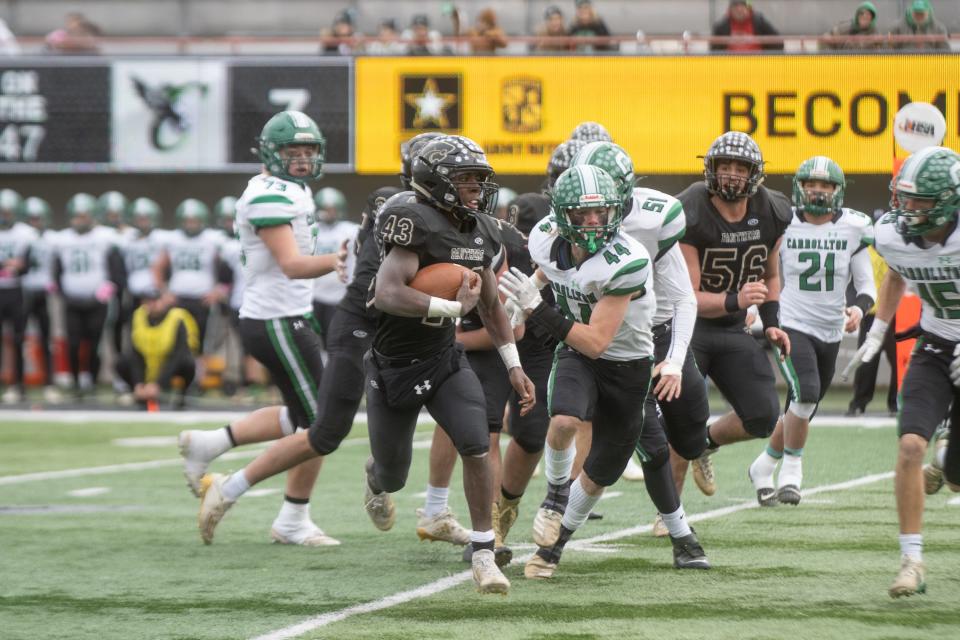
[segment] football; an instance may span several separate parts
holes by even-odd
[[[479,274],[460,265],[452,263],[437,263],[428,266],[418,271],[413,279],[409,284],[410,287],[429,295],[448,300],[455,300],[462,281],[462,273],[470,274],[470,281],[472,286],[479,278]]]

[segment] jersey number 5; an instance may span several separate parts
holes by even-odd
[[[710,292],[717,292],[737,291],[746,283],[762,280],[765,270],[765,265],[768,253],[767,247],[763,245],[752,245],[744,251],[738,263],[738,256],[739,250],[735,248],[708,248],[704,251],[701,268],[701,289]]]

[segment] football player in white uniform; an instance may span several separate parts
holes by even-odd
[[[651,380],[654,351],[651,325],[656,306],[652,280],[651,257],[643,245],[621,231],[623,195],[606,171],[591,165],[575,165],[557,179],[552,196],[553,216],[544,219],[531,232],[528,250],[540,269],[531,278],[514,268],[501,279],[501,290],[535,322],[545,327],[565,344],[558,349],[550,381],[549,405],[551,417],[544,454],[548,492],[534,519],[533,536],[538,548],[525,567],[526,578],[550,578],[554,574],[566,542],[584,522],[606,488],[618,480],[642,435],[644,402]],[[571,483],[577,427],[582,422],[593,423],[590,450],[580,473]],[[562,313],[543,302],[538,289],[549,282]]]
[[[50,318],[48,302],[49,295],[57,290],[53,282],[52,263],[53,250],[58,232],[48,228],[51,216],[51,208],[45,200],[37,197],[29,197],[24,200],[21,206],[22,216],[25,222],[36,230],[38,237],[30,245],[26,259],[27,271],[24,275],[22,281],[24,295],[25,323],[32,317],[37,324],[44,361],[44,401],[52,404],[60,402],[62,396],[54,384],[54,374],[52,354]]]
[[[342,192],[334,188],[326,187],[318,191],[315,198],[318,227],[317,253],[332,253],[340,251],[345,242],[349,244],[355,241],[359,227],[356,223],[344,219],[347,214],[347,202]],[[315,316],[320,324],[325,339],[329,331],[330,324],[337,306],[346,292],[346,284],[337,273],[331,273],[314,280],[313,307]],[[354,253],[348,250],[347,255]]]
[[[782,288],[780,295],[780,319],[791,343],[791,356],[777,361],[788,387],[787,405],[766,447],[749,468],[749,476],[757,492],[758,502],[763,506],[800,503],[802,478],[801,455],[807,438],[810,421],[831,383],[843,333],[856,331],[863,316],[873,305],[877,295],[867,246],[873,245],[873,223],[867,215],[843,206],[846,182],[841,166],[825,156],[816,156],[802,162],[793,179],[794,216],[786,230],[780,247]],[[845,297],[847,284],[852,278],[857,294],[855,304],[847,307]],[[781,467],[775,488],[774,473],[782,459]]]
[[[901,567],[889,590],[890,597],[908,596],[926,591],[922,533],[922,521],[925,497],[922,464],[929,441],[948,410],[953,431],[957,433],[960,416],[960,263],[960,234],[956,233],[960,206],[960,154],[943,147],[928,147],[908,157],[892,184],[891,211],[875,224],[875,249],[887,262],[889,270],[880,288],[875,322],[845,373],[861,362],[874,359],[881,348],[884,334],[907,287],[916,291],[922,301],[919,337],[901,388],[902,405],[898,418],[899,450],[895,473],[895,490],[900,530]],[[960,491],[960,439],[953,438],[941,455],[945,479],[952,490]]]
[[[26,319],[21,281],[21,277],[26,269],[26,257],[28,248],[38,235],[30,226],[19,223],[18,218],[23,200],[18,193],[10,189],[3,189],[0,193],[0,343],[3,343],[3,325],[9,320],[12,331],[12,343],[14,347],[15,381],[3,394],[2,399],[5,404],[15,404],[23,400],[23,376],[24,370],[23,343]],[[0,346],[0,359],[2,359],[2,346]]]
[[[243,470],[230,476],[204,473],[210,461],[236,445],[279,439],[309,427],[316,417],[318,408],[318,386],[322,371],[320,330],[312,314],[312,279],[333,271],[341,262],[336,254],[314,255],[316,232],[313,197],[307,182],[321,177],[326,142],[315,121],[299,111],[283,111],[268,120],[259,139],[259,154],[265,168],[262,173],[252,178],[237,204],[237,218],[246,282],[240,314],[240,329],[245,349],[270,371],[283,396],[284,405],[261,409],[216,431],[182,431],[179,442],[189,485],[201,499],[199,525],[203,542],[211,544],[215,527],[233,502],[260,478],[248,476]],[[325,534],[310,518],[309,501],[323,458],[318,456],[289,470],[284,501],[270,532],[275,542],[311,546],[339,545],[339,541]],[[273,448],[263,455],[269,459]]]

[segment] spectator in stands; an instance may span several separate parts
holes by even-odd
[[[408,55],[444,55],[450,53],[450,49],[443,44],[442,37],[438,31],[431,30],[428,16],[424,14],[416,14],[412,18],[410,27],[402,33],[402,38],[408,42]]]
[[[730,0],[727,14],[713,26],[712,35],[717,36],[774,36],[779,34],[772,24],[758,11],[754,10],[748,0]],[[734,52],[768,50],[783,50],[783,42],[762,44],[750,40],[732,44],[712,43],[710,48],[715,51],[722,50]]]
[[[497,16],[493,9],[485,8],[477,16],[475,26],[470,28],[467,32],[471,53],[494,53],[498,50],[507,46],[506,34],[498,25]],[[460,19],[458,10],[452,6],[450,16],[453,23],[455,36],[460,36]]]
[[[884,47],[883,42],[879,40],[867,42],[854,38],[844,38],[848,36],[875,36],[879,34],[876,25],[877,10],[873,2],[865,1],[858,6],[852,20],[844,20],[833,27],[826,35],[836,37],[837,39],[826,43],[825,47],[829,49],[875,49]]]
[[[536,51],[570,51],[570,45],[566,43],[558,42],[550,40],[550,38],[563,37],[567,37],[567,30],[564,21],[564,17],[560,8],[554,4],[545,9],[544,22],[537,31],[537,36],[545,39],[538,40],[534,48]]]
[[[20,54],[21,50],[15,36],[9,28],[7,24],[4,20],[0,19],[0,55],[6,55],[11,56]]]
[[[81,13],[74,12],[67,14],[64,27],[53,31],[46,36],[45,43],[47,50],[52,53],[63,54],[99,54],[99,38],[102,34],[100,28],[89,20]]]
[[[388,18],[381,21],[378,28],[378,33],[375,40],[368,42],[366,46],[366,53],[376,55],[405,55],[407,52],[407,47],[405,43],[401,41],[399,32],[397,31],[395,18]]]
[[[569,30],[569,35],[579,37],[610,37],[610,32],[604,22],[597,14],[590,0],[576,0],[576,13]],[[609,51],[615,48],[609,44],[585,44],[577,47],[577,51]]]
[[[322,30],[321,35],[323,39],[323,53],[328,55],[332,54],[347,55],[358,52],[362,48],[357,46],[352,40],[355,35],[353,20],[350,12],[345,10],[336,15],[333,22],[332,29],[328,30],[326,29]]]
[[[932,6],[929,0],[913,0],[908,6],[903,20],[893,28],[890,35],[941,35],[943,39],[931,42],[905,43],[897,43],[895,48],[916,50],[925,49],[940,49],[949,50],[948,32],[945,26],[935,19]]]

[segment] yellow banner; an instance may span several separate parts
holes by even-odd
[[[400,163],[398,147],[402,141],[422,131],[437,130],[469,136],[483,146],[496,172],[507,174],[543,174],[553,148],[567,138],[577,123],[590,119],[602,123],[632,156],[638,173],[690,174],[702,171],[702,156],[714,138],[729,128],[753,134],[762,150],[770,173],[792,173],[803,159],[819,154],[831,156],[849,173],[886,173],[891,170],[893,154],[893,118],[899,107],[911,101],[933,102],[946,114],[947,128],[946,146],[960,149],[960,56],[900,55],[854,56],[766,56],[574,58],[527,57],[511,58],[361,58],[356,61],[356,163],[359,173],[397,173]]]

